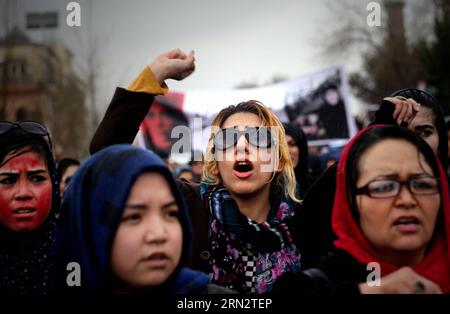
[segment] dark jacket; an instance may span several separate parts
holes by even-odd
[[[333,249],[333,242],[336,238],[331,227],[331,217],[335,194],[337,162],[323,172],[323,173],[314,183],[306,193],[300,212],[294,218],[294,224],[297,231],[294,240],[302,253],[302,268],[316,267],[318,265],[320,258]]]
[[[283,274],[275,283],[272,293],[278,295],[293,295],[316,294],[322,294],[326,295],[335,294],[344,294],[348,295],[359,294],[358,284],[366,281],[370,272],[366,270],[366,266],[359,263],[349,254],[342,250],[334,250],[323,257],[317,267],[300,272],[295,272]]]

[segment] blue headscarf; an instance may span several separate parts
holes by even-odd
[[[199,293],[199,291],[185,291],[179,287],[175,287],[179,282],[188,283],[190,278],[203,286],[210,281],[205,274],[191,271],[187,272],[182,268],[188,260],[192,238],[190,223],[186,207],[171,172],[161,159],[152,152],[122,144],[110,146],[98,152],[82,164],[74,176],[64,196],[57,236],[57,271],[56,282],[57,292],[61,292],[65,288],[64,292],[87,293],[112,293],[113,278],[111,268],[111,256],[112,244],[130,192],[132,187],[139,175],[146,172],[157,172],[163,175],[168,182],[179,208],[179,218],[183,233],[183,243],[180,263],[172,276],[161,286],[156,290],[162,293]],[[67,287],[66,278],[69,272],[66,268],[69,262],[76,262],[80,265],[81,273],[81,288]],[[183,276],[190,277],[179,280]]]

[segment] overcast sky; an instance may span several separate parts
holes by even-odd
[[[322,69],[333,64],[341,64],[352,70],[358,67],[358,58],[343,58],[339,60],[331,60],[321,57],[318,40],[321,31],[334,26],[328,23],[332,13],[326,5],[327,0],[310,1],[294,0],[156,0],[96,0],[91,4],[86,0],[77,1],[81,7],[81,27],[70,28],[66,24],[66,5],[71,1],[41,0],[15,0],[10,8],[16,24],[24,29],[26,12],[59,11],[59,29],[49,31],[31,30],[27,33],[35,40],[43,42],[61,40],[74,52],[76,68],[80,66],[82,52],[87,50],[89,38],[99,45],[98,55],[100,62],[99,102],[103,110],[112,95],[115,86],[125,86],[159,53],[178,47],[186,51],[195,49],[197,60],[197,70],[193,75],[182,82],[168,81],[169,85],[173,90],[198,89],[228,89],[245,82],[265,83],[276,75],[292,78]],[[355,6],[361,6],[364,11],[368,1],[355,0]],[[362,14],[361,19],[366,20],[366,16]]]

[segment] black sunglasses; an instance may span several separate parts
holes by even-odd
[[[243,134],[250,145],[260,148],[270,148],[276,141],[275,137],[271,134],[270,128],[266,127],[248,127],[242,131],[237,129],[237,127],[231,127],[222,129],[215,135],[214,140],[214,146],[213,151],[217,149],[222,151],[230,148],[237,144],[239,138],[240,138]]]
[[[19,128],[28,133],[31,134],[42,136],[44,137],[47,136],[49,145],[51,150],[52,150],[52,145],[49,133],[47,128],[43,125],[37,122],[33,121],[12,122],[6,121],[0,121],[0,135],[6,134],[7,133],[17,128]]]

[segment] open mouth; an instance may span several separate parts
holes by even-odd
[[[393,224],[394,227],[399,231],[403,233],[412,233],[417,232],[419,228],[421,223],[419,219],[417,217],[411,216],[407,216],[409,217],[401,217],[395,220]]]
[[[143,259],[143,261],[147,267],[148,267],[152,269],[162,269],[167,267],[169,263],[169,258],[166,254],[161,252],[156,252],[158,253],[154,253]]]
[[[238,161],[240,162],[235,162],[234,167],[233,169],[237,172],[240,173],[244,173],[249,172],[253,170],[253,164],[249,161]]]
[[[167,255],[163,253],[154,253],[152,254],[146,258],[146,260],[150,261],[154,260],[152,261],[164,260],[168,259]]]
[[[27,214],[35,212],[37,210],[34,208],[18,208],[20,209],[16,209],[12,212],[15,214]]]
[[[416,225],[420,224],[420,222],[418,218],[416,217],[401,217],[394,221],[394,225]]]

